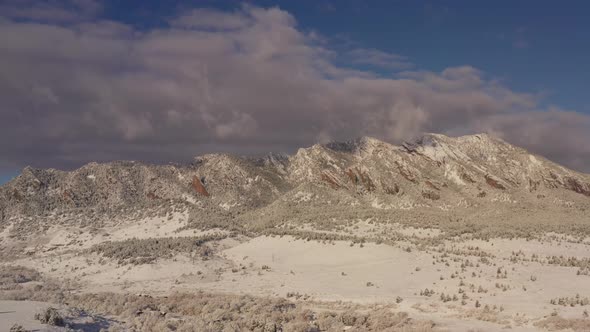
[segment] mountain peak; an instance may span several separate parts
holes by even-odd
[[[389,144],[376,138],[368,136],[362,136],[357,138],[350,140],[342,142],[331,142],[324,145],[327,148],[331,150],[345,152],[355,152],[371,150],[376,147],[387,145]]]
[[[455,137],[448,136],[436,133],[425,133],[414,140],[410,142],[406,141],[401,145],[409,151],[414,151],[418,147],[439,148],[443,146],[452,147],[460,150],[479,149],[483,149],[489,152],[501,146],[508,148],[515,149],[516,147],[493,135],[486,133],[482,133],[466,135]]]

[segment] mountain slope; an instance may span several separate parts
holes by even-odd
[[[245,158],[222,154],[211,154],[198,157],[190,165],[147,165],[136,162],[91,163],[71,172],[25,168],[20,176],[0,188],[0,221],[21,215],[33,216],[62,211],[83,211],[90,208],[108,211],[171,203],[207,209],[210,213],[245,212],[273,205],[340,204],[378,209],[399,209],[434,208],[443,210],[460,209],[497,204],[516,204],[524,206],[587,206],[590,201],[590,176],[570,170],[491,136],[484,134],[453,138],[436,134],[428,134],[415,141],[396,146],[371,138],[365,137],[346,142],[318,145],[300,149],[294,156],[272,155],[259,159]]]

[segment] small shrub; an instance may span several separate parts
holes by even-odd
[[[48,307],[48,308],[39,313],[35,314],[34,318],[44,324],[46,324],[54,326],[64,326],[65,324],[63,317],[61,315],[57,309],[52,307]]]
[[[113,242],[109,241],[98,244],[90,248],[88,252],[100,254],[104,257],[115,259],[122,265],[129,264],[139,265],[152,263],[161,258],[168,259],[179,253],[192,254],[206,260],[213,255],[213,250],[205,244],[208,242],[219,241],[224,239],[231,235],[220,233],[213,233],[194,237],[178,237],[158,238],[138,239],[134,238],[121,241],[117,241]]]
[[[587,296],[582,298],[578,293],[576,296],[569,298],[571,297],[565,297],[555,298],[550,300],[550,304],[555,305],[568,306],[572,307],[579,306],[585,306],[590,304],[590,300]]]
[[[435,291],[433,290],[429,290],[428,288],[424,288],[426,289],[420,291],[420,296],[425,296],[429,297],[433,295],[434,293],[435,295]]]
[[[26,330],[21,326],[23,325],[15,324],[10,328],[10,330],[8,331],[13,332],[26,332]]]
[[[585,319],[564,318],[556,314],[554,315],[552,314],[551,316],[543,320],[534,323],[534,326],[538,327],[543,328],[550,331],[565,330],[582,331],[590,331],[590,320]]]

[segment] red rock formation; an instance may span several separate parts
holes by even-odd
[[[497,189],[504,190],[507,188],[499,182],[488,175],[485,176],[486,182],[486,183],[492,187]]]
[[[416,177],[408,170],[402,165],[396,161],[395,162],[398,168],[399,173],[410,182],[416,183],[417,181]]]
[[[585,186],[576,179],[575,178],[567,177],[565,180],[565,184],[567,188],[571,190],[584,195],[590,197],[590,189],[588,189],[588,186]]]
[[[422,194],[423,197],[427,199],[434,200],[438,200],[440,199],[440,195],[437,193],[430,191],[423,191]]]
[[[199,194],[207,197],[210,196],[210,195],[198,177],[194,176],[193,178],[192,185],[193,189]]]
[[[71,192],[68,190],[64,190],[62,193],[62,197],[67,200],[71,200],[72,198]]]
[[[369,176],[369,175],[360,170],[357,166],[353,169],[349,169],[345,171],[345,173],[350,179],[353,183],[355,185],[362,184],[365,189],[370,192],[374,191],[376,188],[373,182]]]
[[[154,200],[157,199],[158,199],[162,198],[157,195],[152,191],[153,192],[149,192],[147,195],[147,197]]]
[[[345,171],[346,174],[355,185],[358,183],[358,178],[355,173],[351,170],[353,169],[349,169]]]
[[[430,181],[426,179],[425,184],[428,186],[438,191],[440,191],[440,188]]]
[[[322,173],[321,178],[324,182],[328,183],[333,189],[337,189],[341,188],[341,187],[337,181],[330,175],[329,175],[326,173]]]

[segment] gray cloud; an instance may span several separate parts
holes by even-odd
[[[358,49],[353,49],[346,52],[346,56],[351,63],[358,64],[372,65],[373,66],[390,69],[408,69],[414,66],[406,57],[400,55],[389,53],[374,49],[364,49],[356,48]]]
[[[590,139],[590,116],[557,108],[552,107],[543,112],[535,111],[494,115],[475,125],[476,130],[485,131],[492,133],[513,143],[527,148],[532,151],[543,155],[553,160],[558,161],[575,169],[586,171],[590,171],[590,145],[584,143]]]
[[[58,25],[50,22],[14,21],[12,16],[0,21],[0,147],[2,154],[0,169],[30,164],[41,167],[74,167],[91,160],[136,159],[159,162],[186,160],[196,154],[213,151],[254,154],[272,151],[288,151],[320,141],[370,135],[396,143],[425,131],[459,134],[488,131],[570,166],[590,171],[590,151],[578,143],[590,140],[590,123],[587,115],[555,109],[539,110],[537,95],[515,92],[471,66],[448,68],[439,73],[420,70],[400,72],[388,78],[335,63],[339,55],[315,35],[302,32],[290,14],[277,8],[244,7],[231,13],[199,8],[171,21],[170,26],[143,32],[115,21],[85,20]],[[373,50],[357,50],[348,50],[357,56],[355,63],[408,61],[402,57]]]
[[[194,9],[172,20],[171,19],[171,24],[176,27],[202,29],[225,30],[231,30],[244,28],[255,23],[252,18],[247,15],[241,15],[241,13],[230,13],[204,8],[206,9]]]

